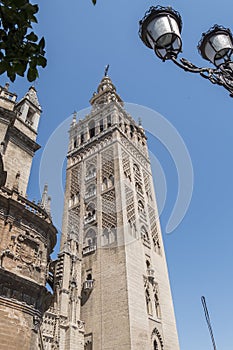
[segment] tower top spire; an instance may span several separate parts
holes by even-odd
[[[107,76],[108,74],[109,66],[110,68],[109,63],[107,66],[106,64],[104,76]]]
[[[37,93],[37,92],[34,86],[31,86],[25,96],[25,98],[26,98],[32,103],[39,109],[41,109],[41,107],[38,100]]]
[[[121,103],[119,104],[123,104],[121,97],[117,94],[115,85],[113,84],[111,79],[108,75],[109,65],[105,66],[105,71],[104,76],[101,81],[99,85],[98,84],[97,92],[95,92],[90,100],[90,104],[93,106],[102,106],[110,103],[114,101]]]

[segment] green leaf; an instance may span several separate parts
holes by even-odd
[[[34,23],[38,23],[37,18],[33,15],[30,20],[30,21]],[[30,25],[30,27],[31,27],[31,26]]]
[[[39,66],[43,66],[41,67],[45,68],[47,64],[47,60],[44,56],[40,55],[37,59],[37,65]]]
[[[25,63],[18,63],[14,65],[14,69],[17,74],[23,77],[24,75],[25,70],[26,72],[27,64]]]
[[[28,1],[26,0],[15,0],[11,2],[14,2],[15,6],[19,8],[25,5]]]
[[[38,11],[38,5],[33,5],[30,0],[0,0],[0,74],[6,72],[11,81],[14,81],[17,75],[23,76],[27,70],[27,78],[30,82],[35,80],[38,76],[38,72],[37,68],[40,66],[44,68],[47,63],[44,50],[45,46],[45,42],[44,38],[38,39],[32,28],[31,30],[33,22],[37,22],[36,15]],[[97,0],[91,0],[95,2]]]
[[[45,40],[43,36],[39,42],[39,44],[38,44],[41,50],[43,50],[45,47]]]
[[[7,71],[7,75],[12,82],[14,82],[16,77],[16,74],[12,68],[13,67],[9,67]]]
[[[31,34],[26,35],[26,39],[30,40],[28,41],[36,42],[38,40],[38,36],[33,32],[29,33]]]
[[[36,68],[29,68],[27,74],[27,78],[29,82],[33,82],[32,81],[36,80],[36,79],[38,76],[38,72]]]
[[[1,61],[3,62],[0,62],[0,74],[2,74],[7,70],[8,66],[8,65],[5,61]]]

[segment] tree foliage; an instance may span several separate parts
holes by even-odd
[[[2,0],[0,3],[0,74],[6,73],[10,80],[14,81],[17,75],[22,76],[22,78],[27,71],[27,78],[30,82],[35,80],[38,76],[38,67],[40,66],[44,68],[46,66],[47,62],[44,49],[45,45],[45,41],[43,37],[39,40],[38,36],[32,31],[32,24],[37,22],[36,15],[38,11],[38,5],[33,5],[27,0]]]
[[[13,82],[17,75],[24,77],[26,72],[28,81],[32,82],[39,76],[38,71],[38,67],[40,66],[44,68],[47,64],[44,48],[45,48],[45,41],[43,37],[39,40],[39,39],[32,29],[32,24],[37,22],[36,14],[38,13],[38,5],[31,4],[29,0],[0,0],[0,75],[6,72],[9,79]],[[97,0],[91,0],[94,5],[96,5]]]

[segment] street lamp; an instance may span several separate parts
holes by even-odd
[[[148,47],[154,50],[155,53],[162,61],[171,60],[178,66],[186,71],[194,73],[198,73],[203,77],[209,80],[214,84],[217,84],[224,87],[230,92],[230,96],[233,97],[233,61],[231,60],[233,52],[233,39],[231,31],[223,26],[215,25],[207,32],[202,34],[202,37],[198,45],[198,50],[202,57],[212,63],[216,67],[214,68],[205,67],[201,68],[196,66],[185,58],[177,59],[180,52],[182,52],[182,41],[181,37],[182,21],[180,14],[171,7],[155,6],[157,7],[152,6],[145,14],[143,18],[140,22],[139,35],[144,44]]]

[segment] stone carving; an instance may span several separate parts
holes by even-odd
[[[19,185],[20,175],[20,171],[18,171],[15,177],[15,180],[13,186],[13,190],[18,191],[19,189]]]
[[[38,244],[37,244],[31,240],[21,235],[19,237],[18,235],[17,253],[18,257],[25,263],[27,264],[31,264],[36,261],[38,250]]]
[[[37,333],[39,331],[42,319],[38,315],[34,315],[33,318],[33,330]]]

